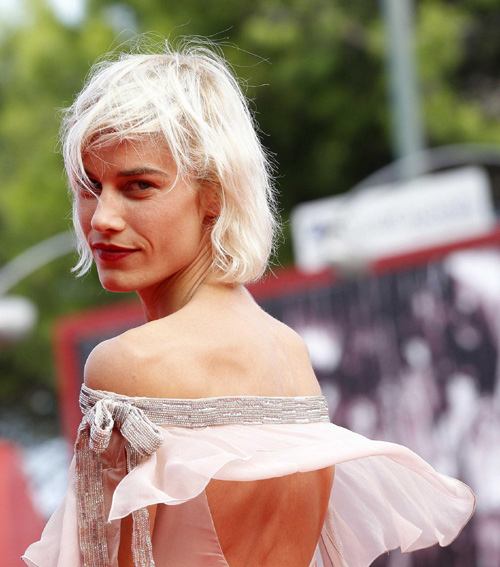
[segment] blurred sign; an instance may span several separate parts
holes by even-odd
[[[372,187],[355,194],[333,197],[299,205],[292,213],[292,228],[296,266],[305,271],[316,271],[331,265],[344,267],[369,261],[376,258],[472,238],[489,232],[496,223],[491,196],[489,179],[485,170],[478,167],[464,167],[444,172],[426,175],[403,183]]]

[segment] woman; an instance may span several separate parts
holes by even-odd
[[[41,541],[29,548],[23,558],[28,566],[45,567],[65,566],[251,567],[366,566],[386,550],[399,547],[406,551],[453,540],[473,512],[474,498],[467,486],[439,474],[410,451],[394,444],[373,442],[329,423],[327,407],[310,364],[307,349],[297,334],[262,311],[242,285],[260,278],[267,265],[276,226],[270,169],[245,98],[223,59],[212,49],[187,45],[181,52],[123,55],[117,60],[98,64],[63,123],[63,154],[74,201],[74,220],[79,242],[81,273],[95,261],[102,285],[110,291],[139,293],[148,323],[97,346],[87,361],[81,398],[84,417],[79,432],[67,496],[48,524]]]

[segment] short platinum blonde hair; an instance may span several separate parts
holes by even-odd
[[[166,142],[177,168],[179,176],[188,180],[197,189],[207,182],[217,189],[220,211],[211,228],[213,256],[212,268],[217,280],[228,284],[247,283],[257,280],[264,272],[274,245],[278,224],[271,162],[257,135],[257,126],[246,98],[218,47],[206,42],[200,44],[185,42],[177,51],[166,43],[163,53],[123,53],[116,57],[98,62],[91,70],[85,85],[72,106],[65,110],[61,130],[62,150],[70,187],[74,195],[82,186],[92,188],[83,166],[82,155],[96,145],[113,144],[126,140],[142,139],[148,135],[157,142],[159,137]],[[92,254],[79,223],[74,199],[73,216],[80,260],[74,269],[82,276],[92,265]]]

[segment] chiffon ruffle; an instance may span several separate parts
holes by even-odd
[[[212,550],[199,559],[162,560],[172,552],[159,553],[152,541],[157,567],[228,567],[221,552],[209,514],[204,516],[204,490],[211,479],[234,481],[253,481],[337,466],[326,519],[316,554],[318,564],[327,567],[368,567],[377,556],[399,547],[404,553],[439,543],[443,547],[454,540],[473,513],[475,496],[465,484],[436,472],[431,466],[407,448],[391,443],[371,440],[330,423],[302,424],[221,425],[196,429],[185,427],[162,426],[163,445],[127,475],[121,437],[114,433],[104,468],[104,494],[108,516],[108,543],[111,565],[116,564],[120,519],[140,508],[156,504],[170,505],[180,518],[164,525],[173,532],[162,536],[162,541],[172,542],[172,549],[182,549],[182,538],[188,537],[190,523],[197,522],[198,541],[190,541],[190,549],[207,547]],[[30,567],[82,567],[78,541],[77,508],[74,465],[72,465],[67,495],[46,526],[41,541],[29,547],[22,559]],[[175,557],[183,557],[180,550]]]

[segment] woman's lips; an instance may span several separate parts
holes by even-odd
[[[126,258],[139,250],[137,249],[129,249],[110,247],[94,247],[95,252],[100,260],[108,262],[115,262]]]

